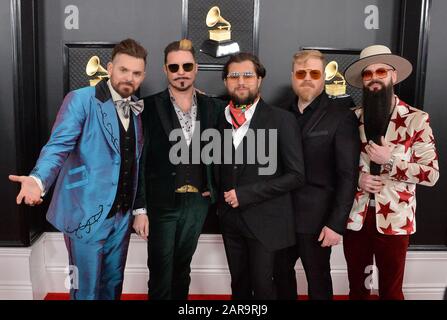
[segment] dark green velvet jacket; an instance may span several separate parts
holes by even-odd
[[[169,157],[169,153],[171,148],[176,142],[169,141],[169,134],[175,128],[172,117],[173,106],[170,99],[169,91],[167,89],[159,93],[144,98],[144,110],[142,114],[142,118],[144,134],[144,144],[142,157],[140,160],[139,178],[137,196],[134,205],[134,209],[146,207],[147,208],[160,208],[173,207],[175,203],[175,179],[176,172],[175,165],[170,162]],[[200,128],[201,132],[209,128],[216,128],[219,113],[223,113],[226,104],[223,100],[212,98],[202,94],[197,93],[198,112],[200,116]],[[207,189],[211,192],[211,202],[214,203],[216,198],[212,165],[203,165],[204,175],[206,178]]]

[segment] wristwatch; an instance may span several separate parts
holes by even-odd
[[[387,163],[384,164],[384,168],[387,172],[391,172],[394,162],[395,158],[392,156]]]

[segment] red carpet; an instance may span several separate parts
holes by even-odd
[[[189,300],[230,300],[232,296],[228,295],[210,295],[212,294],[205,295],[201,295],[195,294],[193,295],[189,295]],[[69,293],[48,293],[44,300],[69,300]],[[123,294],[121,300],[147,300],[147,294]],[[335,295],[333,300],[347,300],[349,299],[347,295]],[[296,300],[307,300],[309,296],[305,295],[300,295]],[[372,299],[375,299],[374,296],[372,296]]]

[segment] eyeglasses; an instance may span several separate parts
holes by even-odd
[[[372,79],[373,77],[373,75],[375,75],[380,79],[386,78],[388,74],[388,71],[395,70],[393,69],[380,68],[374,71],[368,70],[364,70],[361,75],[362,75],[362,79],[365,81],[368,81]]]
[[[168,64],[167,66],[168,70],[172,73],[177,73],[180,67],[180,65],[178,64]],[[186,63],[182,64],[182,67],[185,72],[190,72],[192,71],[194,67],[194,63]]]
[[[256,73],[249,71],[245,72],[241,72],[243,73],[237,72],[231,72],[227,75],[227,79],[230,80],[235,81],[239,79],[241,77],[245,80],[252,80],[256,78],[257,77]]]
[[[312,80],[318,80],[321,78],[322,74],[323,73],[319,70],[309,70],[311,71],[303,70],[296,70],[294,74],[296,79],[298,80],[302,80],[306,78],[307,73],[309,73]]]

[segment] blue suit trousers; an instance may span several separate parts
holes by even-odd
[[[105,220],[99,229],[87,243],[76,240],[65,235],[65,243],[68,251],[70,268],[73,271],[71,275],[70,296],[71,300],[119,300],[121,296],[126,261],[131,231],[131,225],[132,217],[129,211],[125,213],[119,212],[115,215]]]

